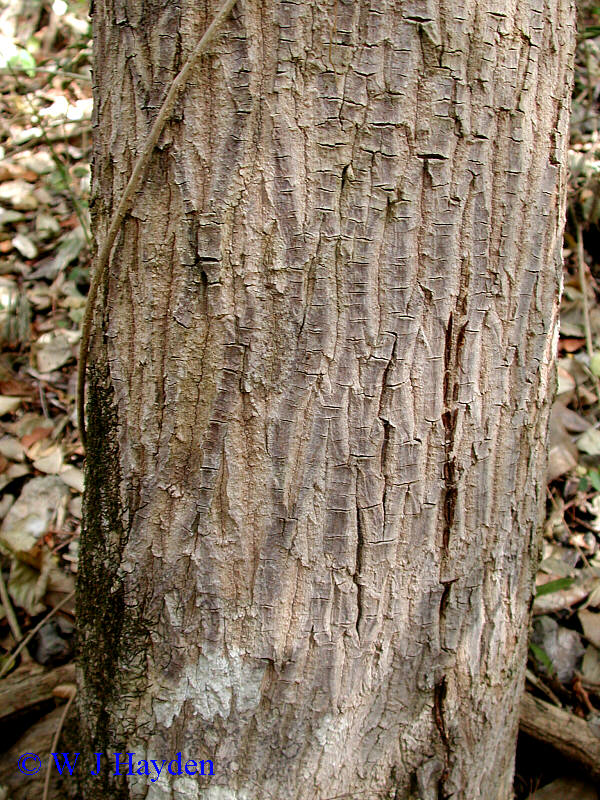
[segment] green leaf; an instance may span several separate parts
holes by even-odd
[[[537,587],[536,597],[539,597],[565,589],[569,588],[575,580],[571,576],[550,581]]]
[[[34,76],[36,72],[36,62],[32,55],[26,50],[20,47],[15,54],[8,59],[7,64],[12,70],[23,71],[30,77]]]
[[[578,35],[579,39],[583,40],[593,38],[600,36],[600,26],[594,25],[587,27],[580,31]]]
[[[595,490],[600,492],[600,472],[595,469],[588,471],[588,476],[591,484],[594,489]]]
[[[549,674],[551,674],[555,672],[554,666],[551,660],[547,654],[542,648],[535,644],[529,641],[529,648],[533,655],[535,659],[545,667]]]
[[[590,363],[589,364],[590,370],[596,377],[600,377],[600,352],[595,352],[590,359]]]

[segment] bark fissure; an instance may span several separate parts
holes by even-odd
[[[361,521],[361,511],[357,503],[356,508],[356,549],[355,566],[353,574],[353,578],[356,588],[356,600],[357,604],[356,625],[356,633],[360,643],[360,625],[364,614],[363,597],[363,588],[362,584],[363,578],[362,571],[363,567],[364,539],[364,534]]]
[[[447,793],[445,786],[449,775],[450,761],[452,757],[452,747],[447,732],[445,718],[445,710],[444,706],[447,693],[446,676],[442,676],[442,678],[435,684],[433,701],[434,705],[433,710],[436,725],[444,750],[444,767],[441,775],[437,781],[437,800],[448,800],[452,795]]]

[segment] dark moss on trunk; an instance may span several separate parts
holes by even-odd
[[[82,750],[86,766],[76,776],[81,793],[90,800],[110,797],[116,799],[129,797],[125,776],[116,776],[107,769],[99,776],[90,776],[95,762],[88,763],[90,755],[97,753],[110,754],[114,763],[114,753],[122,749],[123,742],[117,742],[110,721],[110,710],[123,694],[130,694],[140,670],[123,671],[123,662],[134,663],[134,653],[142,652],[145,646],[142,628],[136,625],[138,615],[134,608],[125,613],[124,591],[119,576],[119,569],[127,539],[127,532],[123,527],[120,494],[120,472],[116,430],[117,422],[105,360],[101,354],[89,371],[87,416],[88,422],[88,437],[84,523],[80,545],[77,610],[79,625],[79,670],[78,725],[79,740],[71,749]],[[104,765],[110,763],[111,758],[102,758]]]

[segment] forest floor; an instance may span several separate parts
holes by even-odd
[[[34,0],[20,16],[7,7],[0,14],[0,754],[0,800],[35,796],[15,767],[17,753],[49,750],[74,689],[73,653],[76,627],[74,594],[83,491],[83,452],[76,425],[75,399],[77,354],[90,271],[91,239],[88,208],[91,144],[91,43],[87,6],[77,0]],[[565,261],[557,392],[551,420],[547,510],[527,674],[527,701],[523,707],[515,783],[517,800],[599,800],[592,781],[600,779],[600,147],[599,120],[600,70],[600,9],[581,9],[573,108],[568,213],[564,247]]]

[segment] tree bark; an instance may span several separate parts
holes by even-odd
[[[81,750],[91,753],[133,752],[137,759],[212,759],[213,777],[85,776],[84,797],[162,800],[509,799],[540,521],[545,496],[546,430],[553,391],[574,25],[572,0],[406,0],[241,1],[196,69],[163,135],[112,255],[107,285],[98,304],[89,375],[87,485],[79,580]],[[96,238],[101,241],[168,86],[214,15],[218,3],[96,0],[94,13],[96,129],[92,193]]]

